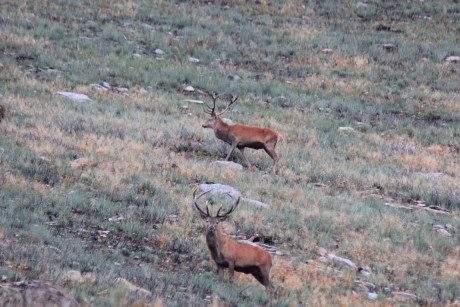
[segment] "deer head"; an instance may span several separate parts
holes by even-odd
[[[224,94],[220,94],[218,95],[215,93],[211,93],[207,92],[207,93],[211,98],[213,101],[213,106],[211,107],[206,104],[207,108],[208,109],[204,112],[212,116],[201,126],[204,128],[210,128],[214,129],[218,122],[220,118],[218,117],[220,116],[228,111],[230,106],[238,99],[238,96],[234,96],[232,95],[229,102],[224,110],[216,114],[215,112],[216,104],[216,100]]]
[[[217,212],[216,216],[212,216],[209,214],[209,210],[207,204],[206,207],[206,212],[203,211],[197,203],[197,200],[203,196],[204,195],[212,191],[213,190],[209,190],[201,193],[197,196],[196,197],[196,192],[197,188],[193,192],[194,204],[198,211],[199,211],[202,218],[206,219],[207,225],[207,232],[209,233],[213,233],[216,231],[217,227],[220,222],[225,220],[227,216],[235,210],[239,203],[240,199],[239,197],[228,211],[221,215],[219,214],[222,208],[222,207],[219,208]],[[231,197],[230,193],[228,195]]]

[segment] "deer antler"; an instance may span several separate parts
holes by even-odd
[[[213,102],[213,106],[212,108],[208,105],[205,102],[205,104],[207,108],[204,112],[211,115],[215,115],[216,100],[223,94],[216,94],[215,92],[209,93],[211,92],[206,92],[206,94],[210,96],[212,98]]]
[[[221,209],[220,207],[217,213],[216,217],[220,218],[224,218],[225,217],[234,211],[238,205],[240,200],[240,197],[238,197],[236,201],[234,203],[232,207],[225,213],[222,215],[218,215]],[[230,193],[226,193],[232,198],[233,200],[233,198]]]
[[[219,116],[227,112],[228,111],[230,106],[235,102],[236,102],[239,97],[237,96],[232,95],[230,99],[230,101],[227,105],[225,109],[217,114],[216,116]]]
[[[198,209],[202,216],[210,217],[208,206],[206,206],[206,212],[205,212],[201,209],[197,203],[197,200],[203,196],[204,195],[212,191],[213,190],[209,190],[201,193],[197,196],[195,196],[197,189],[196,187],[193,192],[194,204],[197,209]]]

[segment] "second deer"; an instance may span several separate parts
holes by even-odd
[[[230,209],[226,213],[219,215],[221,208],[217,211],[217,216],[210,216],[208,207],[206,205],[206,213],[201,209],[197,203],[198,199],[212,190],[207,191],[195,196],[196,188],[193,193],[195,207],[200,213],[202,218],[206,219],[207,224],[206,229],[206,239],[207,245],[211,253],[211,256],[216,263],[220,281],[223,281],[224,271],[225,267],[229,269],[230,283],[233,283],[234,271],[241,272],[248,274],[252,274],[267,290],[272,296],[273,292],[273,287],[269,280],[269,276],[272,264],[271,255],[265,250],[259,247],[235,242],[223,234],[218,226],[220,222],[225,220],[227,216],[235,210],[238,205],[240,199],[238,198]]]
[[[272,168],[272,172],[275,173],[279,158],[275,150],[276,145],[281,139],[281,135],[272,129],[266,128],[248,126],[240,124],[229,125],[220,119],[220,116],[227,112],[232,104],[235,103],[238,98],[237,96],[232,96],[229,102],[226,106],[224,110],[218,113],[215,112],[216,102],[220,95],[208,93],[213,100],[213,106],[212,108],[208,106],[206,113],[212,116],[201,126],[204,128],[212,128],[216,137],[232,146],[225,160],[228,161],[235,148],[238,148],[242,155],[248,167],[251,168],[251,164],[245,154],[244,148],[260,149],[264,149],[267,154],[273,159],[274,163]]]

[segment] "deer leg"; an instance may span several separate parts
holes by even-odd
[[[234,264],[233,262],[229,262],[229,280],[231,284],[233,284],[234,274]]]
[[[224,268],[220,266],[217,266],[218,274],[220,283],[221,282],[223,281],[224,273]]]
[[[240,151],[246,163],[248,168],[251,169],[251,164],[248,159],[246,155],[245,154],[245,150],[244,152],[245,148],[243,147],[237,149],[241,150]]]
[[[232,143],[231,146],[231,148],[225,160],[228,161],[230,157],[237,145],[237,143]]]
[[[276,174],[276,169],[278,162],[279,158],[277,154],[276,153],[274,148],[271,148],[267,146],[264,146],[264,149],[269,156],[274,160],[274,164],[272,170],[273,173]]]

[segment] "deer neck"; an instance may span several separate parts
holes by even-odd
[[[228,136],[230,128],[230,126],[223,121],[218,117],[217,116],[217,121],[215,126],[214,127],[214,132],[216,137],[228,143],[232,143],[231,142]]]
[[[220,227],[219,225],[216,230],[213,232],[207,232],[206,237],[207,245],[210,250],[212,258],[218,263],[222,262],[223,261],[223,257],[221,253],[222,246],[224,245],[225,239],[225,235],[221,232]]]

